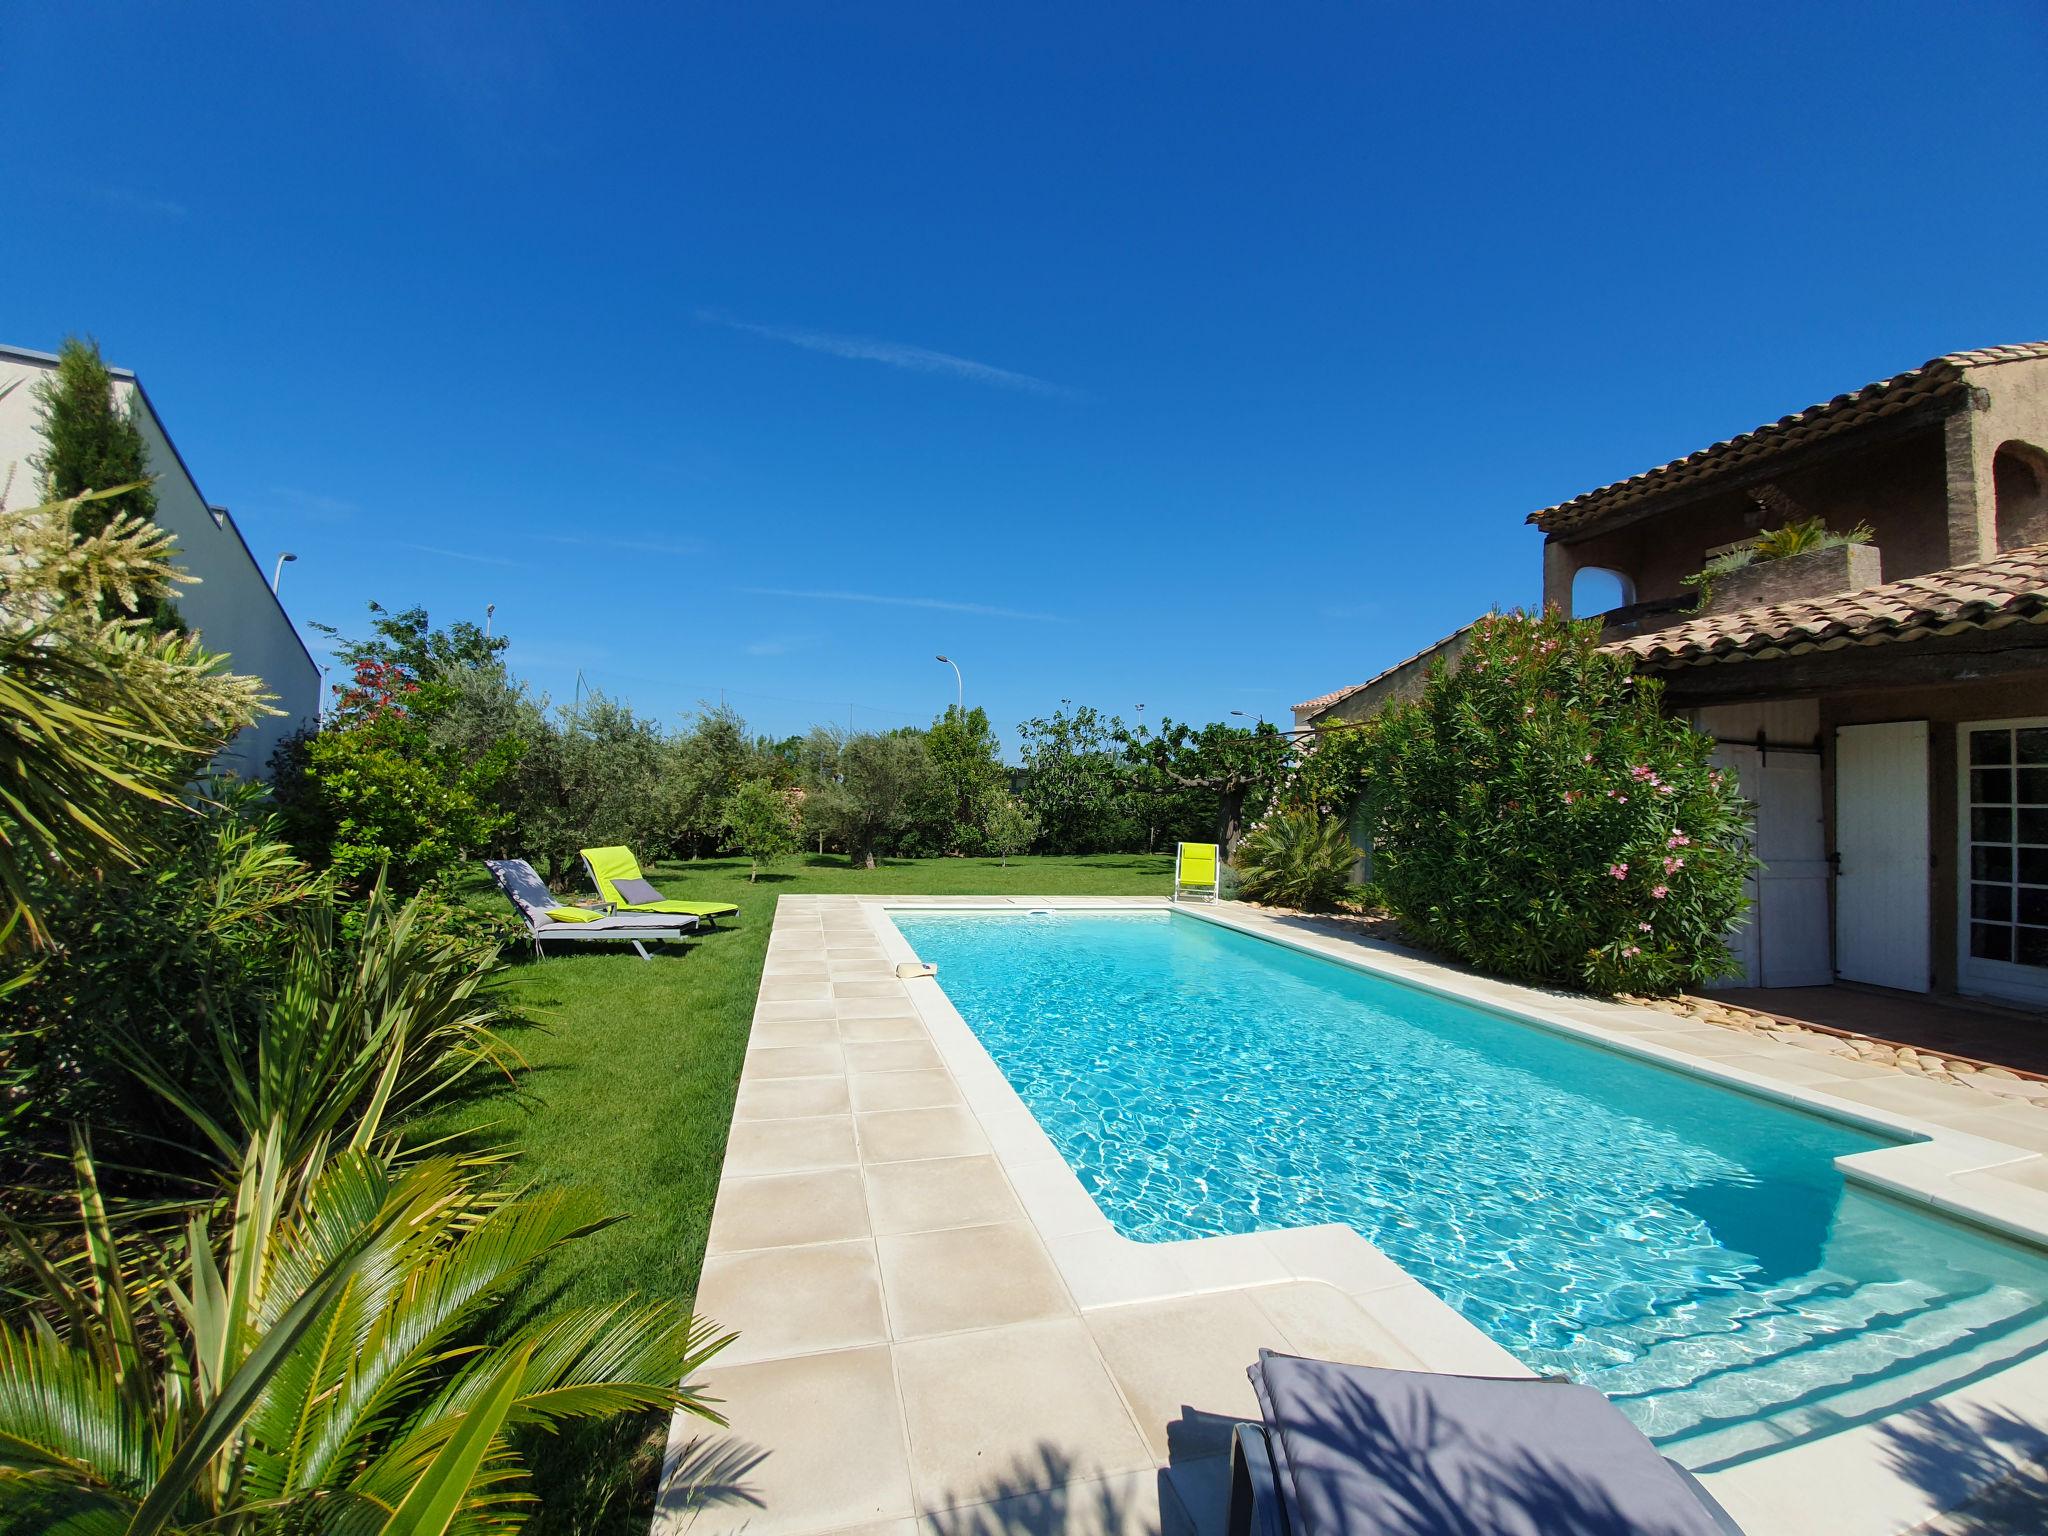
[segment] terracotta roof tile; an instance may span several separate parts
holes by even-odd
[[[1983,561],[1837,595],[1713,614],[1611,643],[1605,648],[1657,669],[1725,661],[1766,659],[2031,622],[2048,622],[2048,544],[2019,547]]]
[[[1472,628],[1478,621],[1474,620],[1412,655],[1388,667],[1361,683],[1348,686],[1292,706],[1294,712],[1320,712],[1374,685],[1417,662],[1425,659],[1454,642]]]
[[[1637,475],[1530,514],[1526,520],[1549,533],[1577,531],[1667,492],[1707,482],[1721,475],[1854,428],[1924,407],[1961,394],[1967,388],[1970,369],[2002,363],[2048,359],[2048,341],[1956,352],[1932,359],[1918,368],[1869,385]]]

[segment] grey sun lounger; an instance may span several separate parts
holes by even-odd
[[[527,925],[536,958],[545,958],[544,941],[629,943],[643,960],[651,959],[642,941],[660,942],[680,938],[698,926],[697,918],[685,915],[611,914],[580,920],[550,916],[551,912],[579,911],[558,900],[530,864],[523,860],[484,860],[494,880]]]
[[[1339,1364],[1264,1351],[1249,1372],[1265,1422],[1235,1426],[1227,1536],[1742,1536],[1737,1525],[1689,1474],[1669,1461],[1599,1391],[1559,1380],[1464,1377]]]

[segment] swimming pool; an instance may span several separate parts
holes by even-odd
[[[1833,1159],[1895,1143],[1893,1138],[1777,1104],[1179,913],[926,914],[891,914],[1112,1224],[1133,1240],[1160,1241],[1345,1222],[1534,1370],[1567,1374],[1601,1388],[1679,1459],[1702,1468],[1888,1411],[2048,1345],[2048,1263],[2035,1251],[1917,1211],[1846,1182]]]

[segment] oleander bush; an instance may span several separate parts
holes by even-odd
[[[1343,903],[1351,887],[1352,867],[1360,856],[1342,820],[1303,809],[1273,811],[1241,840],[1231,860],[1238,874],[1238,893],[1244,900],[1314,911],[1329,911]]]
[[[1750,867],[1750,814],[1732,777],[1710,763],[1711,739],[1662,712],[1659,682],[1634,675],[1626,659],[1599,650],[1597,625],[1516,613],[1485,618],[1457,666],[1434,671],[1418,699],[1389,707],[1366,732],[1362,780],[1374,848],[1373,879],[1388,907],[1427,943],[1452,956],[1516,981],[1652,994],[1669,993],[1726,975],[1734,963],[1724,937],[1746,909],[1743,881]]]

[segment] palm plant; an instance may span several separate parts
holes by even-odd
[[[483,1340],[478,1324],[541,1260],[599,1227],[564,1194],[502,1196],[472,1182],[458,1162],[441,1158],[398,1169],[363,1149],[346,1149],[294,1171],[275,1125],[246,1149],[231,1199],[216,1216],[193,1215],[180,1241],[160,1247],[114,1233],[88,1148],[74,1153],[83,1252],[62,1263],[0,1216],[43,1297],[26,1326],[0,1330],[0,1527],[94,1536],[417,1533],[518,1531],[531,1504],[511,1435],[677,1407],[723,1422],[684,1382],[729,1340],[679,1307],[658,1303],[546,1309]]]
[[[107,616],[139,611],[189,580],[174,567],[171,535],[155,523],[124,515],[85,537],[73,527],[79,505],[110,499],[136,488],[117,486],[33,508],[0,509],[0,896],[5,902],[0,939],[22,932],[37,943],[47,941],[28,876],[33,865],[85,872],[102,862],[133,865],[147,838],[141,816],[149,807],[173,805],[197,767],[265,708],[257,679],[235,676],[189,632],[157,633],[145,620]]]
[[[1271,814],[1240,841],[1232,857],[1239,874],[1239,892],[1246,900],[1323,911],[1338,905],[1346,895],[1359,853],[1342,821],[1306,810],[1284,810]]]
[[[332,899],[325,894],[301,904],[282,983],[272,995],[239,1012],[228,1000],[212,1014],[212,1046],[184,1062],[165,1062],[140,1037],[127,1041],[123,1053],[130,1070],[195,1128],[218,1160],[231,1168],[259,1133],[274,1135],[288,1167],[300,1167],[336,1139],[355,1152],[386,1146],[399,1122],[456,1086],[478,1066],[510,1072],[522,1062],[490,1027],[500,1012],[479,993],[495,966],[497,944],[449,932],[435,921],[435,898],[419,894],[400,904],[380,880],[354,914],[358,931],[353,943],[342,939]]]

